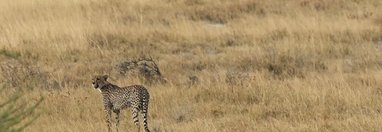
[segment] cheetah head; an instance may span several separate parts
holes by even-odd
[[[100,90],[100,88],[101,88],[107,84],[108,84],[107,79],[108,79],[108,75],[98,75],[94,77],[93,76],[92,83],[93,87],[96,89]]]

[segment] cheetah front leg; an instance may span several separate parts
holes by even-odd
[[[106,109],[104,109],[106,113],[106,121],[108,129],[108,132],[111,132],[111,118],[112,114],[111,116],[112,112],[111,114],[112,104],[108,101],[110,100],[104,99],[104,108]]]
[[[107,108],[105,108],[106,116],[106,120],[108,131],[109,132],[111,132],[111,110]]]
[[[120,121],[120,110],[115,110],[113,111],[116,115],[116,131],[118,132],[119,125]]]

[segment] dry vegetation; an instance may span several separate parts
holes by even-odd
[[[298,131],[382,131],[382,0],[191,0],[0,0],[0,80],[8,88],[1,93],[0,99],[4,99],[10,92],[25,91],[24,99],[33,104],[42,96],[45,100],[39,108],[41,115],[26,131],[36,132],[83,131],[106,131],[101,95],[91,87],[90,77],[97,74],[110,74],[112,82],[122,86],[143,83],[142,79],[120,75],[116,66],[127,60],[143,57],[152,57],[157,63],[167,83],[147,85],[152,96],[149,112],[149,126],[154,131]],[[121,130],[135,131],[130,114],[127,110],[122,118]]]

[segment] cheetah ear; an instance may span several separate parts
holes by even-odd
[[[108,75],[104,75],[103,77],[105,80],[106,81],[107,80],[109,76]]]

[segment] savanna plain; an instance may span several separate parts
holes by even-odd
[[[136,84],[146,85],[151,95],[148,122],[150,129],[155,132],[169,132],[188,131],[192,132],[277,131],[342,131],[346,132],[353,131],[361,132],[382,131],[382,0],[181,0],[0,0],[0,79],[1,86],[0,103],[16,93],[22,93],[20,104],[32,105],[44,98],[34,113],[40,116],[23,131],[34,132],[90,132],[107,131],[101,94],[91,86],[92,75],[109,74],[111,83],[121,86]],[[118,66],[127,61],[150,57],[158,66],[164,81],[151,83],[144,77],[124,75]],[[136,131],[131,116],[131,111],[123,111],[120,131]]]

